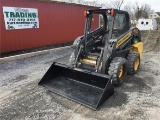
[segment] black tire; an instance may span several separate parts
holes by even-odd
[[[128,54],[127,59],[127,69],[128,67],[127,71],[128,75],[133,75],[138,71],[140,64],[140,54],[137,52],[132,52]]]
[[[119,86],[123,84],[124,83],[127,72],[127,60],[125,58],[119,57],[115,57],[111,62],[109,68],[108,74],[113,76],[113,79],[114,85]]]

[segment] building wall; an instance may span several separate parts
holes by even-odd
[[[19,50],[32,48],[49,45],[67,42],[73,41],[75,38],[83,34],[85,22],[85,18],[83,15],[84,10],[91,9],[97,9],[97,8],[86,6],[76,5],[72,4],[68,4],[53,2],[44,2],[36,0],[0,0],[0,20],[1,18],[0,25],[0,34],[1,32],[0,39],[1,44],[0,53],[1,53]],[[3,6],[12,7],[34,8],[38,9],[39,23],[40,28],[34,29],[9,30],[6,30],[5,27],[3,12]],[[98,15],[94,20],[94,26],[98,26]]]
[[[160,17],[157,13],[153,13],[155,14],[150,14],[149,17],[151,19]]]

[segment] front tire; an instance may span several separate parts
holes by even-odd
[[[125,58],[119,57],[115,57],[111,62],[109,68],[108,74],[113,76],[113,79],[114,85],[119,86],[123,84],[124,83],[127,72],[127,62]]]

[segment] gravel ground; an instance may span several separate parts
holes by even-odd
[[[60,120],[119,120],[159,120],[160,116],[160,78],[160,52],[153,52],[153,51],[145,53],[144,54],[140,69],[135,76],[127,76],[126,82],[120,87],[115,87],[115,94],[108,100],[104,104],[98,111],[95,111],[65,98],[48,91],[42,87],[37,86],[39,81],[53,62],[56,61],[64,63],[68,62],[69,55],[73,49],[69,48],[64,50],[60,50],[52,53],[36,56],[28,58],[21,60],[4,63],[0,64],[0,113],[0,120],[10,120],[8,119],[17,120],[51,120],[55,119]]]

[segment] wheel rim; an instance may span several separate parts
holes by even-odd
[[[139,65],[139,58],[137,58],[134,65],[134,70],[136,71],[138,69]]]
[[[119,74],[119,78],[121,78],[123,74],[123,64],[120,68]]]

